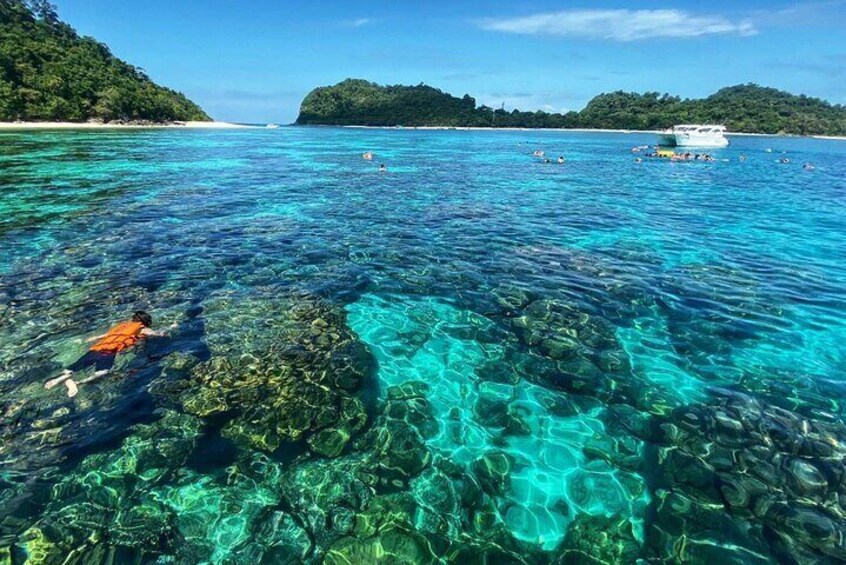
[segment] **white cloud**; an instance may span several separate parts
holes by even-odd
[[[750,21],[733,22],[724,17],[716,15],[701,15],[679,10],[638,10],[614,9],[610,10],[570,10],[505,19],[489,18],[477,22],[483,29],[518,34],[551,35],[620,41],[632,41],[653,38],[685,38],[716,34],[754,35],[757,31]]]
[[[362,27],[372,22],[371,18],[357,18],[359,19],[352,20],[347,22],[347,25],[354,27]]]

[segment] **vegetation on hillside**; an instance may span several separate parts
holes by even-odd
[[[108,121],[140,121],[163,122],[182,120],[210,120],[203,110],[180,93],[157,85],[141,70],[114,57],[106,46],[89,37],[81,37],[68,25],[59,20],[53,7],[47,0],[0,0],[0,121],[86,121],[92,119]]]
[[[467,95],[458,98],[426,85],[410,86],[382,86],[364,80],[348,79],[334,86],[317,88],[308,94],[302,102],[297,124],[396,126],[571,128],[642,129],[659,129],[682,123],[720,123],[735,132],[846,135],[846,106],[830,104],[822,100],[749,84],[724,88],[704,99],[685,99],[655,92],[640,94],[619,91],[597,95],[581,112],[557,113],[509,111],[476,105],[476,100]]]
[[[364,80],[348,79],[334,86],[317,88],[310,92],[302,102],[297,124],[392,126],[399,125],[407,126],[544,127],[574,127],[572,120],[577,113],[564,115],[541,112],[527,112],[495,110],[485,105],[477,107],[476,100],[468,95],[458,98],[426,85],[408,86],[382,86]]]

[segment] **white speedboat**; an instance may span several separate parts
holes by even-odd
[[[689,124],[685,125],[677,125],[658,134],[660,145],[684,147],[725,147],[729,145],[729,140],[724,135],[726,128],[721,125],[702,125]]]

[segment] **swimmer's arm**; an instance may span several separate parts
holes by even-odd
[[[164,330],[160,331],[155,331],[149,328],[145,328],[140,331],[141,335],[148,337],[163,337],[169,334],[171,330],[175,329],[178,325],[178,322],[173,322],[169,327]]]

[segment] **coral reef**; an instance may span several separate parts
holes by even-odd
[[[186,412],[202,417],[221,416],[228,420],[222,434],[239,444],[271,452],[284,443],[306,440],[310,449],[318,454],[331,457],[339,455],[354,435],[362,430],[367,418],[364,405],[355,395],[372,369],[370,358],[364,345],[347,329],[343,312],[333,308],[314,297],[297,297],[286,299],[241,301],[236,304],[226,299],[211,302],[206,309],[206,330],[211,359],[193,366],[181,397]],[[231,324],[237,325],[239,333],[228,331]]]
[[[846,427],[843,423],[813,420],[753,397],[726,389],[710,390],[712,399],[709,403],[680,408],[658,427],[658,439],[663,445],[656,456],[666,484],[674,486],[658,502],[658,517],[649,534],[656,542],[653,547],[668,549],[680,536],[693,535],[685,548],[671,550],[704,557],[716,551],[707,547],[707,532],[736,533],[734,543],[761,557],[776,556],[783,560],[820,563],[846,559]],[[662,553],[661,558],[671,558],[670,554]]]

